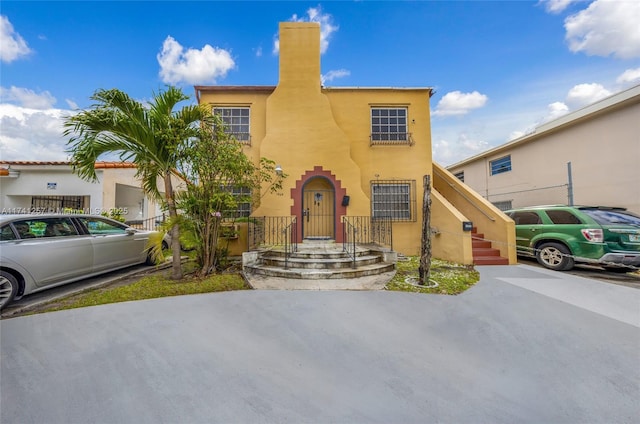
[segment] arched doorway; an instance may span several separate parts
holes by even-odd
[[[335,239],[335,189],[331,181],[324,177],[319,176],[310,179],[304,184],[302,192],[302,235],[303,239]]]

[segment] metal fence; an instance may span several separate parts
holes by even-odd
[[[356,244],[375,244],[393,250],[393,234],[392,229],[393,217],[352,216],[342,216],[344,234],[343,235],[343,240],[349,239]],[[346,234],[347,230],[353,231],[351,234]]]
[[[297,222],[295,216],[291,216],[269,217],[265,216],[263,217],[251,217],[247,219],[248,227],[247,237],[248,243],[247,247],[249,251],[261,248],[280,248],[284,250],[285,256],[285,267],[287,267],[289,257],[298,250],[298,245]]]

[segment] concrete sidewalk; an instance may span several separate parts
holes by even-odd
[[[492,266],[476,267],[484,278],[493,278],[569,304],[640,328],[640,290],[633,288],[612,284],[564,273],[526,265],[518,265],[516,266]]]

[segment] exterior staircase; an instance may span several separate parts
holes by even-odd
[[[477,232],[477,228],[473,227],[471,235],[472,239],[472,252],[474,265],[508,265],[509,263],[508,259],[500,256],[500,251],[492,247],[491,241],[484,239],[484,234]]]
[[[278,249],[265,249],[254,252],[254,256],[243,260],[243,270],[246,276],[255,275],[293,279],[315,280],[324,279],[351,279],[372,276],[395,271],[396,253],[379,249],[359,246],[356,247],[355,262],[342,248],[342,244],[337,244],[332,241],[306,241],[297,245],[298,249],[286,259],[284,250]]]

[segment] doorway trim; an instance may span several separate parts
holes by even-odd
[[[342,243],[343,239],[343,230],[341,217],[347,214],[347,207],[343,205],[342,199],[346,196],[346,189],[342,187],[341,182],[330,171],[322,169],[322,166],[314,166],[313,170],[306,171],[296,182],[295,187],[291,189],[291,197],[293,204],[290,211],[291,215],[296,217],[297,225],[298,242],[302,242],[302,205],[303,187],[308,181],[316,177],[324,177],[333,185],[335,194],[335,213],[334,217],[335,239],[336,243]]]

